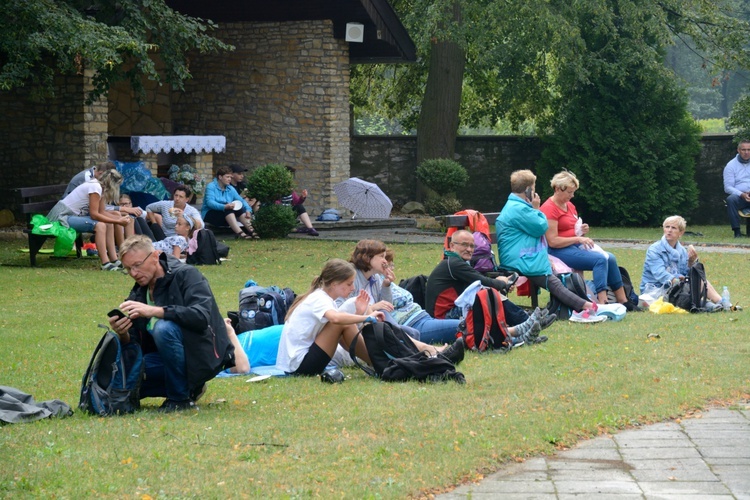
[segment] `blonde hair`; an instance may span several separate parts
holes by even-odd
[[[131,251],[142,251],[148,254],[152,253],[154,250],[153,244],[150,238],[144,235],[132,235],[126,239],[119,247],[119,258],[121,261],[127,253]]]
[[[686,220],[682,217],[678,215],[674,215],[666,218],[661,226],[668,224],[674,224],[681,232],[685,231],[686,227]]]
[[[553,190],[558,189],[561,191],[565,191],[569,188],[579,189],[579,182],[575,174],[566,170],[555,174],[550,183]]]
[[[356,273],[354,266],[350,263],[341,259],[330,259],[324,266],[319,276],[315,277],[308,291],[302,295],[297,297],[287,313],[286,319],[290,318],[293,311],[304,299],[317,289],[343,282],[353,277]]]
[[[516,193],[520,193],[524,191],[529,187],[535,184],[537,178],[531,170],[525,169],[515,171],[512,173],[510,178],[511,192]]]
[[[102,175],[99,180],[102,187],[102,198],[106,204],[114,203],[119,200],[119,188],[122,183],[123,179],[122,175],[116,170],[107,170]]]

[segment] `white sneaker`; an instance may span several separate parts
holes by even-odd
[[[602,322],[607,320],[607,316],[597,316],[595,312],[591,312],[588,310],[584,310],[576,313],[575,310],[571,315],[569,319],[571,322],[584,323],[595,323]]]

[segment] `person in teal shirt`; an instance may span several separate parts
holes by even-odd
[[[215,226],[224,227],[229,226],[235,234],[237,239],[247,239],[258,238],[252,226],[251,219],[252,209],[231,184],[232,180],[232,170],[228,167],[220,167],[216,173],[215,179],[207,186],[202,207],[201,216],[204,221]],[[242,223],[241,227],[238,221]]]

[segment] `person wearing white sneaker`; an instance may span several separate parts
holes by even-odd
[[[129,216],[106,211],[106,205],[119,199],[119,188],[123,180],[122,176],[117,170],[111,169],[103,172],[99,178],[94,177],[78,186],[55,205],[47,216],[50,221],[59,221],[63,226],[72,228],[80,233],[93,232],[101,264],[101,269],[105,271],[121,271],[115,248],[114,231],[108,231],[108,225],[115,224],[124,227],[127,234],[132,234],[134,230],[133,221]]]

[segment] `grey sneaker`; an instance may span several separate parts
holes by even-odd
[[[709,300],[706,304],[705,308],[707,312],[711,313],[716,312],[723,311],[723,306],[719,303],[713,303],[713,302]]]
[[[114,263],[110,262],[107,263],[102,265],[101,266],[101,270],[106,271],[121,271],[122,267],[119,266]]]

